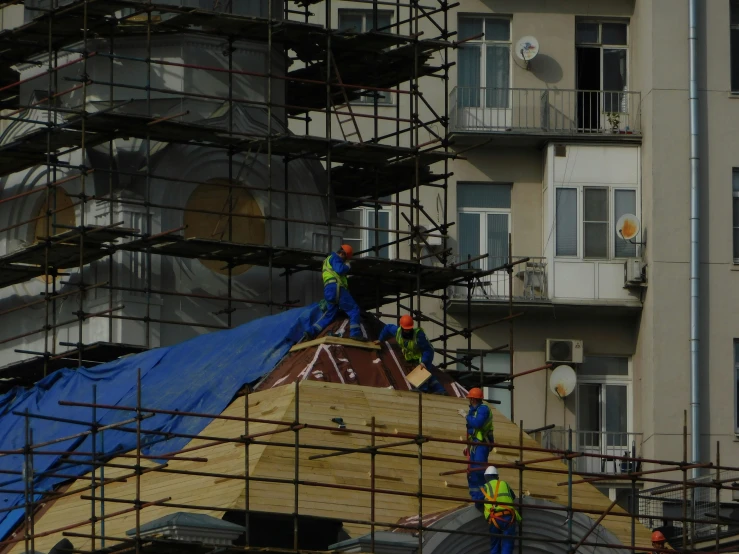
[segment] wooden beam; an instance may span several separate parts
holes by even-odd
[[[370,342],[364,342],[349,338],[326,336],[320,338],[296,344],[289,350],[292,352],[324,344],[330,344],[360,348],[372,350],[381,350],[381,345]]]

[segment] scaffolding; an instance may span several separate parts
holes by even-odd
[[[28,190],[4,195],[0,202],[8,207],[30,200],[43,203],[38,214],[3,227],[8,253],[0,258],[0,289],[39,279],[44,282],[42,297],[0,311],[5,319],[22,317],[32,307],[45,309],[44,321],[38,327],[0,340],[0,346],[43,336],[43,349],[16,348],[16,352],[33,357],[0,370],[6,384],[29,384],[60,367],[98,363],[155,346],[151,327],[186,326],[206,330],[232,328],[234,311],[246,305],[263,305],[271,311],[299,305],[290,278],[305,270],[319,271],[322,259],[344,233],[351,231],[373,234],[372,245],[353,269],[352,292],[362,309],[382,315],[381,306],[396,303],[396,314],[407,310],[423,321],[420,300],[428,296],[446,302],[448,286],[470,284],[511,265],[485,272],[472,269],[475,260],[453,264],[446,234],[451,224],[447,207],[450,149],[448,121],[448,52],[456,46],[446,24],[456,3],[438,0],[426,6],[418,2],[356,1],[373,12],[374,29],[357,33],[336,31],[330,2],[236,2],[177,0],[57,0],[24,3],[32,16],[25,25],[0,33],[3,69],[38,68],[32,77],[3,83],[3,120],[9,123],[0,148],[0,176],[10,179],[19,172],[43,168],[43,177]],[[156,173],[151,161],[163,145],[195,146],[225,154],[228,171],[226,182],[205,182]],[[155,287],[155,260],[164,257],[201,260],[219,264],[227,280],[216,295]],[[151,54],[155,38],[184,32],[215,40],[223,46],[224,67],[174,61]],[[221,187],[227,191],[227,200],[219,211],[155,202],[156,184]],[[247,185],[246,190],[266,194],[264,213],[239,213],[234,209],[244,184],[233,172],[236,159],[254,159],[266,155],[266,186]],[[172,296],[218,302],[217,321],[181,321],[155,316],[151,303]],[[208,237],[186,236],[186,225],[154,230],[156,210],[216,216],[220,227]],[[225,82],[225,94],[216,95],[157,85],[154,75],[166,71],[186,71]],[[326,192],[292,190],[288,180],[291,165],[301,160],[319,161],[325,170]],[[257,298],[234,291],[234,271],[246,265],[267,268],[268,295]],[[336,222],[332,215],[360,206],[373,210],[376,223],[381,209],[394,210],[394,228]],[[218,121],[194,121],[187,110],[161,109],[161,98],[221,104]],[[248,71],[234,64],[234,51],[241,40],[266,46],[266,71]],[[318,225],[327,238],[320,251],[290,246],[290,228],[301,223]],[[142,257],[139,283],[114,282],[116,255],[134,253]],[[131,169],[114,162],[113,151],[120,140],[140,140],[144,167]],[[448,339],[461,334],[471,340],[471,331],[452,328],[444,314],[439,324],[443,368],[461,361],[472,371],[471,362],[448,353]],[[288,213],[288,206],[315,198],[325,204],[325,220],[301,221]],[[113,336],[113,321],[136,321],[145,327],[141,344],[126,344]],[[264,133],[238,129],[233,117],[239,109],[257,110],[267,116]],[[270,226],[263,241],[238,240],[233,229],[240,220]],[[83,325],[90,319],[108,319],[108,339],[85,343]],[[235,78],[259,79],[264,98],[248,97],[236,91]],[[444,111],[431,105],[422,93],[425,83],[444,86]],[[421,201],[422,188],[438,189],[441,206],[435,219]],[[123,293],[142,296],[145,306],[141,315],[124,314]],[[145,55],[133,56],[117,51],[115,42],[134,38],[144,47]],[[144,65],[145,83],[135,82],[117,68],[123,63]],[[397,98],[394,116],[382,115],[379,94],[394,94]],[[143,192],[136,198],[116,186],[125,180],[141,179]],[[132,207],[142,212],[138,226],[125,225],[119,211]],[[378,28],[378,10],[392,10],[395,21],[387,28]],[[72,319],[59,320],[59,303],[77,303]],[[90,309],[88,296],[108,295],[106,309]],[[11,233],[28,228],[30,239],[14,248]],[[352,102],[363,96],[373,97],[370,110],[353,108]],[[382,249],[405,249],[408,255],[382,260]],[[92,208],[108,215],[105,226],[90,221]],[[106,164],[93,159],[93,149],[110,152]],[[76,326],[71,340],[59,340],[59,330]],[[286,178],[282,189],[274,185],[279,164]],[[323,11],[323,24],[312,23],[312,7]],[[300,68],[281,73],[271,68],[294,63]],[[35,91],[25,103],[20,96],[22,86]],[[275,113],[293,124],[277,126]],[[302,122],[304,134],[287,131]],[[380,124],[390,124],[394,130],[381,134]],[[276,211],[274,199],[282,199],[284,211]],[[79,192],[71,194],[62,194],[72,183]],[[95,278],[106,265],[108,279]],[[282,225],[282,236],[277,238],[274,225]],[[341,138],[332,135],[337,120]],[[17,0],[4,3],[3,7],[23,4]],[[421,131],[433,138],[422,143]]]
[[[370,519],[353,519],[348,513],[341,521],[365,526],[370,530],[371,552],[375,552],[375,534],[382,530],[411,533],[418,541],[418,553],[423,549],[425,533],[487,537],[491,534],[436,528],[424,510],[424,500],[435,499],[470,505],[470,497],[453,494],[441,497],[423,492],[423,463],[440,462],[453,468],[440,476],[470,472],[467,459],[429,455],[428,448],[434,444],[470,445],[465,441],[424,434],[424,394],[417,395],[417,433],[384,431],[374,418],[363,427],[341,427],[317,424],[301,412],[311,405],[300,401],[301,383],[287,385],[294,395],[294,410],[282,419],[267,419],[250,414],[250,389],[243,390],[244,411],[242,416],[163,410],[142,405],[141,373],[139,369],[135,406],[99,404],[94,384],[90,402],[60,401],[60,410],[54,416],[17,412],[24,424],[25,444],[20,448],[0,452],[0,456],[15,456],[22,460],[22,469],[8,472],[0,485],[2,492],[23,492],[24,503],[2,511],[23,510],[23,522],[12,536],[0,542],[0,551],[7,551],[23,543],[26,552],[35,552],[35,540],[53,535],[90,541],[90,550],[76,549],[72,552],[168,552],[175,551],[210,552],[213,546],[147,535],[142,532],[142,514],[154,506],[197,512],[224,511],[223,505],[209,505],[173,497],[153,498],[174,491],[148,490],[141,479],[148,472],[183,475],[180,490],[187,489],[187,478],[209,477],[244,488],[244,505],[230,510],[242,525],[242,535],[234,546],[222,546],[223,551],[236,552],[255,551],[302,552],[300,534],[309,532],[298,520],[305,515],[299,508],[300,492],[316,487],[329,493],[332,488],[353,491],[360,497],[369,497]],[[575,471],[573,462],[582,457],[595,457],[629,465],[629,471],[617,477],[635,488],[651,483],[681,491],[672,498],[681,508],[682,513],[659,515],[662,525],[677,527],[679,532],[670,537],[670,544],[683,552],[736,552],[736,544],[725,546],[727,518],[704,511],[698,513],[690,506],[709,489],[714,491],[713,503],[718,511],[721,491],[739,491],[735,480],[739,468],[710,464],[581,453],[568,449],[551,449],[525,444],[522,426],[518,429],[518,444],[492,442],[488,445],[512,451],[517,459],[496,466],[519,476],[515,506],[530,518],[538,510],[566,514],[567,538],[555,539],[527,535],[526,517],[517,532],[518,553],[543,542],[564,546],[562,551],[577,552],[581,547],[627,551],[671,552],[638,542],[636,529],[650,516],[633,495],[628,511],[614,510],[616,499],[603,511],[578,507],[573,504],[574,489],[614,477]],[[293,524],[292,547],[274,547],[250,542],[250,518],[265,514],[250,503],[250,483],[287,484],[294,494],[290,517]],[[370,486],[322,481],[302,466],[309,461],[358,454],[366,457]],[[148,419],[160,414],[233,424],[244,431],[232,436],[194,435],[146,428]],[[266,477],[250,474],[250,449],[274,446],[294,452],[294,474],[289,478]],[[418,487],[417,491],[391,490],[378,485],[377,457],[387,460],[403,458],[418,464]],[[36,531],[33,524],[56,501],[72,495],[89,502],[90,516],[78,521],[71,519],[59,528]],[[556,485],[567,489],[568,505],[539,506],[524,502],[528,486],[535,488],[543,472],[562,477]],[[418,498],[418,515],[398,521],[378,521],[376,495]],[[631,544],[605,543],[593,534],[605,518],[623,518],[631,528]],[[229,470],[211,468],[205,455],[211,447],[228,444],[244,448],[244,466],[235,458]],[[51,441],[34,442],[33,429],[54,420],[77,426],[83,431]],[[134,452],[108,454],[102,446],[105,432],[122,431],[136,436]],[[197,445],[154,455],[144,455],[143,448],[156,440],[201,439]],[[320,439],[312,441],[300,437],[308,431],[318,437],[344,434],[362,438],[366,445],[356,448],[340,448]],[[135,515],[135,525],[123,537],[105,531],[105,521],[128,514]],[[76,481],[77,487],[52,490],[35,490],[35,478],[40,475]],[[69,439],[91,438],[91,452],[53,450]],[[571,522],[576,514],[588,515],[590,528],[575,538]],[[43,471],[34,469],[34,461],[44,456],[62,456],[60,463]],[[116,496],[114,483],[135,482],[135,498]],[[715,474],[697,483],[686,476],[696,466]],[[90,420],[63,417],[69,408],[84,409]],[[116,422],[103,425],[99,414],[111,410],[117,413]],[[193,463],[193,470],[168,467],[177,460]],[[563,462],[560,470],[539,466],[555,460]],[[256,424],[274,425],[271,431],[253,432]],[[716,534],[698,550],[695,542],[706,541],[708,527]],[[653,464],[654,469],[640,470],[641,463]],[[683,476],[673,480],[665,477],[674,472]],[[74,530],[88,526],[92,532],[84,533]],[[280,438],[285,433],[294,434],[294,438]]]

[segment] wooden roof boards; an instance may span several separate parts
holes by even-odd
[[[418,434],[418,394],[386,389],[305,381],[300,386],[297,411],[295,384],[253,393],[249,397],[249,416],[291,424],[295,420],[310,425],[296,432],[300,447],[298,473],[299,513],[341,519],[369,520],[371,494],[331,485],[370,487],[370,458],[366,453],[311,460],[312,455],[327,452],[308,446],[358,448],[369,446],[371,437],[356,431],[367,431],[373,416],[380,432]],[[232,442],[206,446],[210,441],[195,439],[188,446],[205,446],[187,455],[207,458],[208,462],[170,461],[165,471],[141,475],[141,499],[148,502],[167,498],[178,507],[150,506],[140,510],[142,524],[177,511],[195,511],[219,517],[227,510],[241,510],[245,507],[244,482],[224,476],[244,476],[245,445]],[[259,437],[249,448],[249,471],[253,477],[286,480],[282,482],[250,482],[250,507],[254,510],[289,514],[293,511],[294,485],[294,432]],[[408,457],[376,455],[376,522],[394,522],[417,513],[418,462],[415,444],[387,450],[412,455]],[[442,472],[464,467],[463,463],[455,464],[427,459],[423,463],[423,492],[436,498],[423,498],[424,513],[440,512],[462,505],[461,501],[442,497],[463,498],[467,496],[465,475],[440,476]],[[465,433],[457,410],[465,406],[466,400],[423,394],[421,433],[437,438],[457,440]],[[90,519],[91,501],[81,499],[85,492],[56,500],[35,523],[35,533],[40,534]],[[503,478],[518,490],[518,471],[503,466],[516,460],[519,428],[494,410],[496,440],[511,447],[491,454],[489,461],[499,466]],[[566,507],[568,488],[556,484],[567,479],[560,473],[524,471],[524,487],[535,497],[544,497]],[[573,507],[601,512],[609,506],[610,500],[588,484],[573,485]],[[203,431],[202,436],[238,438],[246,432],[242,421],[215,420]],[[423,456],[463,460],[462,445],[430,441],[423,444]],[[105,534],[109,537],[121,537],[136,524],[134,512],[106,519]],[[125,481],[105,485],[105,498],[135,500],[136,479],[130,477]],[[630,544],[631,518],[607,516],[602,523],[625,544]],[[35,539],[35,550],[46,552],[63,537],[60,531]],[[649,530],[636,523],[636,546],[649,547]],[[334,417],[342,417],[347,426],[346,432],[315,429],[310,426],[331,426]],[[250,423],[249,434],[277,430],[280,426],[269,423]],[[244,397],[240,397],[223,414],[244,417]],[[533,465],[544,470],[563,470],[567,467],[557,460]],[[358,524],[345,525],[353,537],[365,533],[368,527]],[[73,538],[75,549],[90,549],[89,540]],[[129,470],[106,468],[106,478],[127,474]],[[124,509],[131,505],[107,503],[106,513]],[[524,452],[524,461],[543,458],[549,455]],[[391,436],[376,438],[377,445],[399,441]],[[174,473],[185,470],[220,474],[215,476]],[[90,533],[90,524],[80,524],[73,532]],[[524,446],[539,446],[531,437],[524,435]],[[22,540],[11,551],[20,554],[25,549]],[[132,459],[118,458],[111,462],[132,465]],[[81,479],[71,487],[82,487],[90,482]],[[209,506],[201,511],[186,506]],[[612,512],[624,513],[619,507]]]

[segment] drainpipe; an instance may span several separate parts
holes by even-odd
[[[700,247],[699,243],[700,233],[699,225],[700,221],[699,168],[699,105],[697,75],[697,12],[698,0],[689,0],[689,104],[690,126],[690,286],[690,365],[691,387],[691,460],[698,463],[701,459],[700,439],[699,354],[700,280]],[[700,470],[693,469],[693,477],[699,476]]]

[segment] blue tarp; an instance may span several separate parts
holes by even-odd
[[[28,390],[17,388],[0,397],[0,451],[15,450],[25,446],[25,417],[12,414],[17,411],[82,421],[92,421],[92,408],[60,406],[59,400],[92,403],[93,385],[97,385],[97,404],[136,407],[138,369],[141,373],[141,406],[147,408],[216,414],[221,413],[244,384],[253,383],[271,371],[286,353],[322,315],[317,303],[250,322],[234,329],[206,334],[174,346],[160,348],[90,368],[64,369],[51,374]],[[91,465],[59,463],[60,456],[39,454],[45,451],[63,451],[92,452],[92,439],[88,435],[33,450],[34,492],[49,491],[66,479],[44,475],[49,469],[69,475],[81,475],[91,470]],[[142,422],[142,429],[197,435],[211,420],[204,418],[158,414]],[[34,444],[67,437],[90,429],[74,423],[29,418]],[[10,509],[24,504],[24,494],[17,492],[0,492],[0,540],[4,539],[23,519],[24,508]],[[136,434],[113,429],[103,432],[104,451],[98,438],[95,450],[108,456],[136,449]],[[0,490],[23,491],[23,482],[20,476],[6,473],[10,471],[20,472],[23,467],[23,455],[0,456]],[[159,455],[180,450],[190,439],[147,434],[142,436],[144,455]],[[97,408],[97,422],[106,425],[132,418],[133,412]],[[89,456],[79,455],[71,459],[90,462]]]

